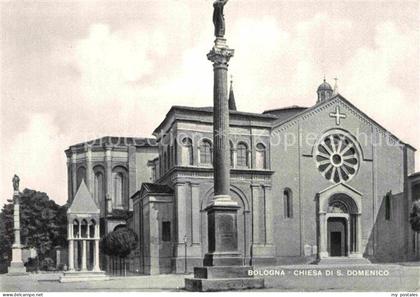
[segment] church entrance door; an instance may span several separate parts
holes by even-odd
[[[327,225],[328,233],[328,252],[331,257],[340,257],[347,256],[348,247],[347,246],[347,219],[343,217],[330,217],[328,220],[328,227]]]

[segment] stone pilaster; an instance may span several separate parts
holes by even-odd
[[[70,150],[66,150],[66,156],[67,162],[66,161],[67,168],[68,191],[68,198],[67,202],[70,203],[71,203],[73,197],[72,182],[72,176],[71,157],[71,152]]]
[[[192,183],[191,186],[191,210],[192,214],[191,235],[191,241],[192,245],[200,245],[200,223],[199,225],[200,219],[200,189],[199,184]]]
[[[77,153],[75,149],[71,149],[71,163],[72,181],[72,200],[75,196],[77,191],[78,184],[77,186]]]
[[[91,194],[93,194],[93,176],[92,157],[92,152],[91,147],[90,145],[86,145],[85,151],[86,157],[86,184]],[[97,203],[98,203],[98,201],[94,201]]]
[[[105,195],[106,199],[106,213],[109,214],[111,213],[113,208],[112,201],[112,146],[107,144],[105,146],[105,173],[106,191]]]
[[[320,237],[319,241],[320,245],[319,250],[319,258],[322,259],[328,257],[327,244],[327,228],[326,213],[324,212],[320,212],[319,215]]]
[[[133,144],[128,147],[128,183],[129,187],[128,200],[128,208],[131,212],[133,209],[133,203],[132,199],[130,199],[132,195],[136,192],[137,188],[137,182],[136,178],[137,174],[136,153],[136,148]]]

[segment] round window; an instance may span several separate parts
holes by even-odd
[[[319,171],[326,179],[336,183],[348,181],[355,175],[359,167],[359,157],[354,142],[347,136],[343,134],[338,133],[334,134],[331,134],[324,137],[317,146],[315,154],[316,164]]]

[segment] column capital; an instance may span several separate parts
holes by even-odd
[[[106,152],[111,151],[113,149],[113,145],[109,143],[105,143],[103,146]]]
[[[230,58],[234,56],[234,50],[229,48],[226,44],[226,39],[221,38],[217,38],[215,41],[215,45],[213,47],[207,55],[208,60],[209,60],[214,63],[214,67],[223,67],[227,68]]]
[[[91,145],[87,143],[85,143],[84,148],[85,152],[90,152],[92,149],[92,145]]]
[[[191,187],[199,187],[200,185],[201,184],[196,182],[192,182],[190,183]]]
[[[77,150],[75,148],[71,148],[71,163],[74,164],[76,163],[77,154]]]

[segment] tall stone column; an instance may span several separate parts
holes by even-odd
[[[12,260],[8,272],[10,274],[26,274],[26,269],[24,266],[22,259],[22,250],[20,238],[20,202],[19,183],[20,179],[16,174],[13,178],[13,182],[14,192],[13,196],[14,210],[13,215],[14,223],[13,227],[14,231],[14,242],[12,246]]]
[[[228,48],[226,44],[226,40],[222,38],[217,38],[214,46],[207,56],[210,61],[213,62],[214,80],[213,101],[214,99],[213,128],[214,147],[213,151],[214,181],[214,189],[215,199],[219,198],[224,199],[228,198],[230,187],[230,156],[229,133],[229,117],[227,79],[228,63],[232,56],[233,58],[234,50]]]
[[[213,140],[214,144],[213,155],[214,179],[214,198],[207,208],[208,218],[208,252],[205,256],[204,261],[204,266],[218,266],[241,265],[243,261],[238,250],[238,244],[237,211],[239,207],[237,203],[232,200],[230,196],[230,156],[229,133],[229,116],[227,80],[228,62],[235,52],[227,46],[225,38],[217,37],[214,46],[207,56],[210,61],[213,62],[214,80],[213,99],[214,99],[213,122]]]
[[[258,279],[248,275],[248,271],[251,267],[243,266],[243,260],[238,249],[238,239],[237,212],[240,207],[230,198],[230,156],[229,133],[229,113],[227,83],[228,62],[234,54],[234,50],[228,48],[223,37],[225,33],[224,7],[229,0],[214,0],[213,5],[213,21],[216,39],[213,47],[207,55],[208,59],[213,63],[214,81],[213,97],[214,101],[213,118],[213,140],[214,144],[213,155],[214,179],[214,198],[206,208],[208,220],[208,251],[203,260],[204,267],[194,267],[194,278],[185,278],[185,289],[191,291],[219,291],[223,290],[260,288],[264,287],[264,279]]]

